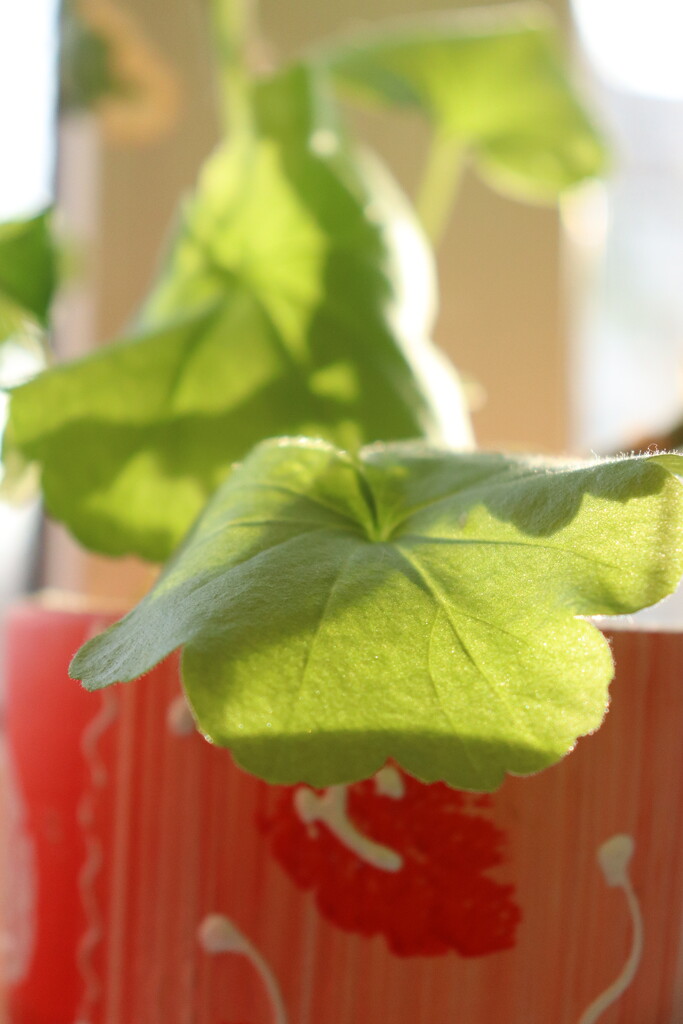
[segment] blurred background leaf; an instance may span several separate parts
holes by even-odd
[[[373,33],[320,50],[317,57],[328,65],[351,98],[361,102],[421,110],[431,121],[437,134],[467,151],[483,175],[496,187],[535,200],[554,199],[565,188],[600,173],[606,164],[603,144],[569,80],[553,27],[545,11],[534,4],[509,4],[495,9],[441,12],[426,19],[407,19]]]
[[[55,289],[57,276],[55,251],[50,230],[50,211],[45,211],[30,219],[0,224],[0,340],[8,337],[17,318],[29,318],[38,325],[46,327],[50,305]]]
[[[179,110],[180,90],[176,75],[166,60],[148,40],[134,16],[107,0],[72,0],[64,5],[62,14],[60,76],[60,108],[64,113],[87,110],[93,111],[100,117],[104,133],[109,141],[125,144],[145,144],[165,135],[174,125]]]

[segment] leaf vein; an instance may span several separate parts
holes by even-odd
[[[358,554],[358,549],[354,548],[344,560],[334,581],[331,586],[323,604],[318,622],[312,635],[301,671],[299,682],[290,702],[286,718],[282,730],[282,734],[287,734],[306,684],[306,680],[314,650],[334,597],[350,564]]]
[[[445,616],[457,641],[487,687],[493,698],[504,707],[509,716],[519,728],[520,732],[535,743],[535,738],[529,731],[527,723],[519,718],[519,712],[515,705],[491,678],[471,651],[463,638],[449,606],[439,586],[422,565],[397,546],[395,548],[420,577],[434,600]],[[455,615],[477,621],[519,641],[519,638],[494,622],[479,618],[460,609]]]
[[[588,562],[592,565],[597,565],[617,571],[623,571],[624,567],[598,558],[591,554],[587,554],[561,545],[542,543],[535,541],[482,539],[478,538],[459,538],[437,537],[428,535],[412,534],[405,534],[401,536],[401,541],[417,541],[421,544],[438,543],[455,545],[521,547],[562,553]]]
[[[353,524],[359,534],[362,530],[362,525],[351,515],[342,511],[334,506],[308,494],[302,493],[292,488],[282,484],[251,482],[243,484],[231,482],[231,492],[242,490],[263,490],[283,494],[303,501],[308,504],[316,506]]]

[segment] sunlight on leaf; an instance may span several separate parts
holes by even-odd
[[[543,11],[531,4],[507,4],[496,9],[443,12],[421,20],[409,20],[322,51],[316,58],[329,66],[353,99],[374,103],[420,110],[428,116],[441,136],[457,141],[468,150],[481,172],[499,188],[534,199],[552,199],[569,186],[600,173],[605,166],[605,152],[597,134],[568,79],[555,34]]]
[[[441,452],[416,443],[370,446],[354,457],[326,443],[301,440],[267,442],[257,447],[221,488],[151,592],[126,618],[83,647],[70,669],[90,690],[135,678],[182,645],[184,683],[201,731],[230,750],[242,766],[272,782],[325,786],[370,776],[390,757],[423,780],[443,779],[456,787],[489,790],[499,785],[506,772],[528,774],[555,762],[603,719],[612,667],[608,643],[584,615],[630,613],[671,593],[683,572],[683,489],[669,469],[683,472],[683,456],[643,457],[567,465],[490,454]]]
[[[462,444],[467,437],[460,391],[452,371],[440,363],[426,339],[434,312],[433,275],[429,254],[406,203],[376,165],[352,157],[325,106],[317,83],[301,68],[259,86],[255,100],[257,136],[239,137],[208,160],[138,334],[78,362],[54,370],[13,393],[11,415],[14,444],[26,459],[40,463],[47,508],[88,547],[114,555],[131,552],[162,561],[174,549],[233,462],[266,436],[306,433],[353,447],[370,440],[422,435]]]

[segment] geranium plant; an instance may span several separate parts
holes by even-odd
[[[602,720],[613,666],[608,644],[586,615],[630,613],[671,593],[683,572],[683,456],[660,454],[569,464],[464,449],[462,399],[456,375],[428,342],[434,312],[431,258],[424,231],[434,239],[442,228],[459,167],[467,160],[496,188],[544,201],[603,169],[603,146],[565,76],[552,28],[538,8],[514,5],[386,26],[370,36],[321,45],[294,64],[258,78],[249,70],[247,9],[235,0],[213,0],[220,89],[226,101],[226,139],[206,162],[163,269],[131,335],[84,359],[48,369],[13,391],[4,447],[7,466],[37,465],[47,509],[90,550],[168,562],[151,591],[131,613],[76,654],[71,673],[89,689],[134,679],[180,646],[185,690],[202,733],[231,750],[240,765],[270,781],[332,785],[367,777],[391,758],[417,777],[472,789],[495,789],[506,772],[530,774],[557,760]],[[434,139],[415,213],[378,159],[350,136],[339,111],[341,100],[418,109],[432,122]],[[20,226],[0,236],[0,298],[16,318],[44,324],[50,277],[15,257]],[[38,261],[49,259],[42,218],[23,229]]]

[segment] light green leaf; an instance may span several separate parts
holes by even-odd
[[[329,113],[317,82],[300,68],[259,86],[254,100],[258,132],[218,151],[205,167],[160,283],[146,309],[141,332],[82,361],[52,371],[14,393],[10,410],[14,443],[26,459],[40,462],[47,508],[88,547],[115,555],[132,552],[161,561],[174,549],[233,462],[266,436],[303,433],[326,437],[350,448],[381,437],[444,436],[458,443],[460,392],[449,369],[424,367],[437,359],[424,338],[433,317],[433,274],[428,252],[404,201],[373,164],[354,161]],[[443,393],[438,401],[431,389],[430,375]]]
[[[568,79],[552,26],[537,5],[509,4],[487,10],[452,11],[430,16],[429,21],[406,20],[389,29],[329,48],[319,56],[357,99],[423,111],[432,121],[441,136],[452,139],[469,151],[483,175],[498,187],[535,199],[550,199],[569,186],[603,171],[605,162],[604,148]]]
[[[90,690],[134,678],[182,645],[184,685],[202,732],[230,749],[240,765],[272,782],[329,785],[369,776],[390,757],[423,780],[442,779],[457,787],[489,790],[499,785],[506,771],[526,775],[554,762],[603,719],[612,665],[608,644],[595,627],[578,616],[632,612],[671,593],[683,572],[683,488],[657,458],[637,457],[568,467],[486,453],[458,454],[409,444],[368,447],[355,458],[323,442],[281,440],[260,445],[218,492],[152,591],[127,617],[81,649],[70,669]],[[683,457],[666,456],[666,465],[683,468]]]

